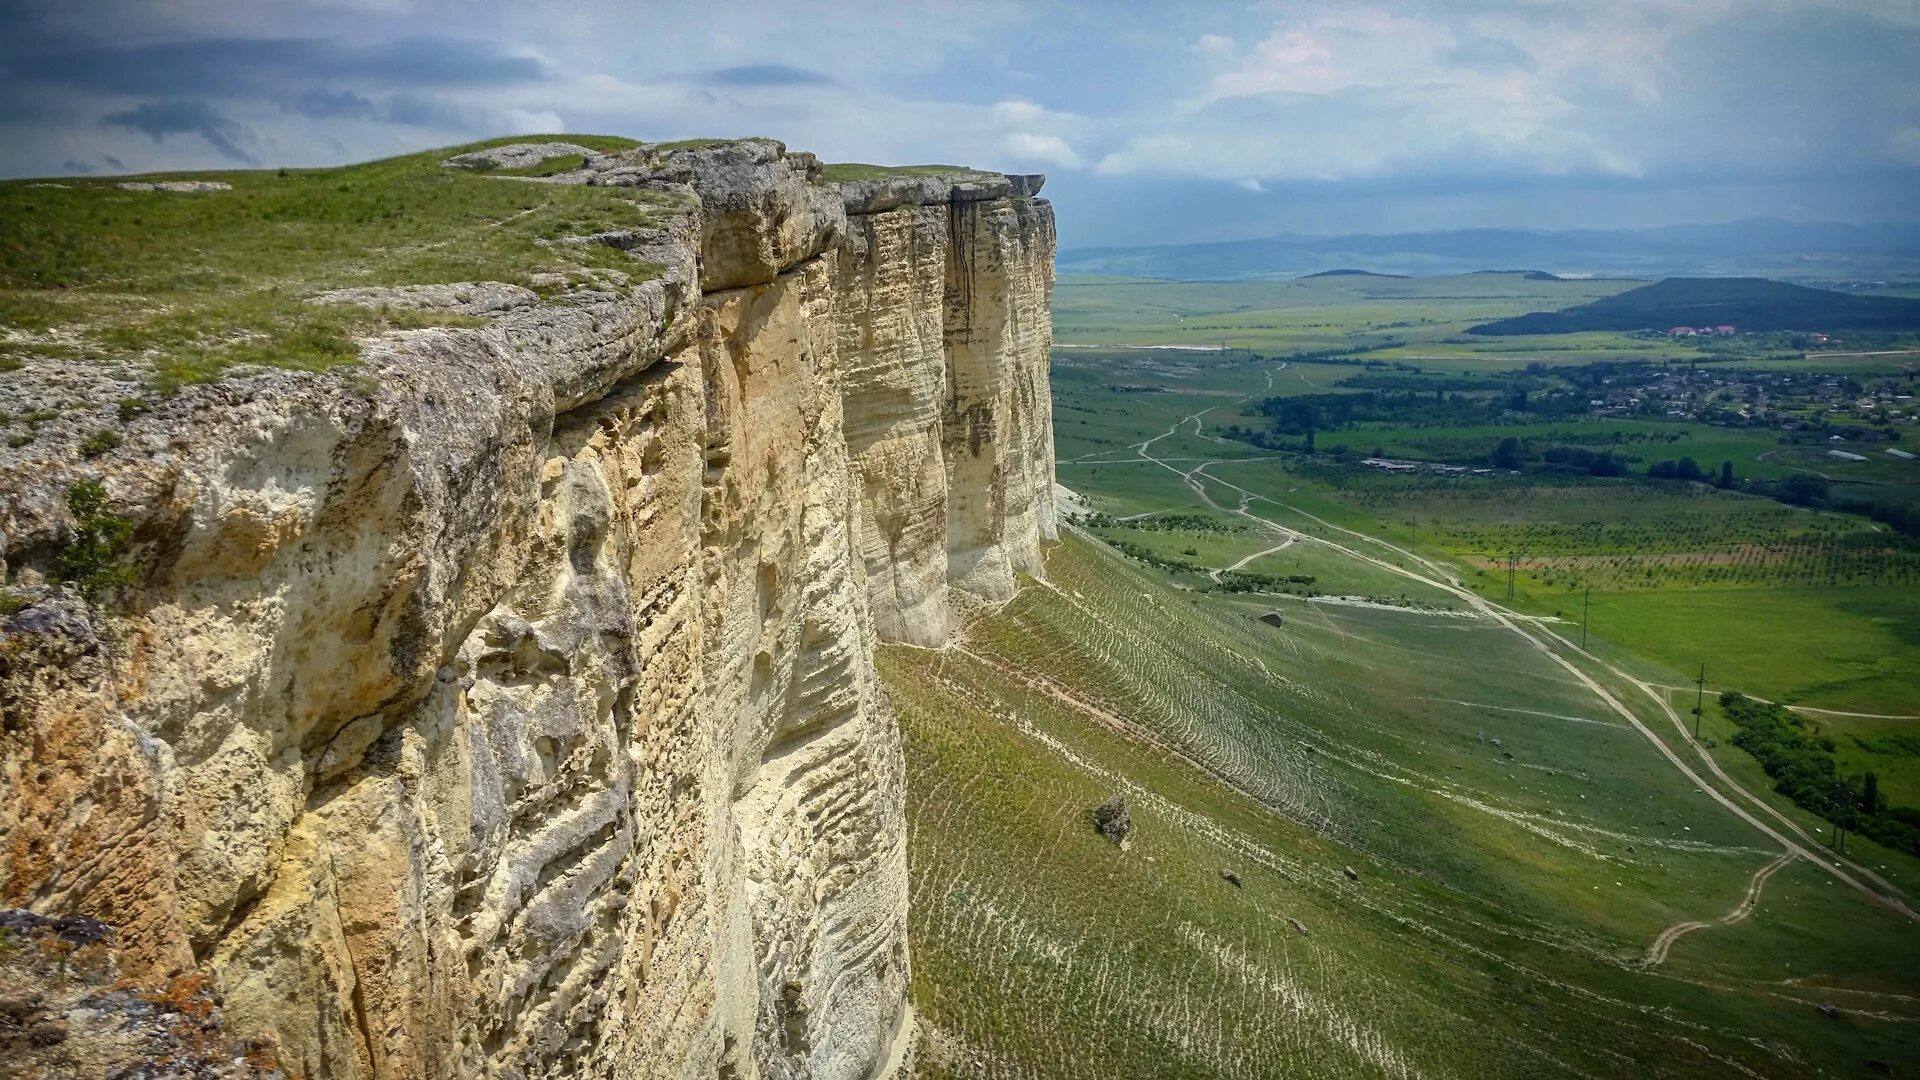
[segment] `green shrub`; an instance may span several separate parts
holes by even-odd
[[[122,439],[118,433],[109,429],[102,429],[97,431],[82,443],[80,448],[82,455],[89,458],[97,457],[114,449],[121,445]]]
[[[119,562],[132,536],[133,524],[130,520],[105,513],[106,491],[98,481],[84,480],[73,483],[67,490],[67,503],[75,521],[74,535],[55,556],[53,580],[73,585],[88,601],[95,601],[108,590],[133,582],[133,569]]]

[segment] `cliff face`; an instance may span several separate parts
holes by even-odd
[[[287,1066],[309,1077],[596,1076],[872,1077],[891,1068],[908,1041],[902,770],[897,730],[871,663],[876,638],[938,646],[948,636],[947,585],[1005,597],[1054,532],[1047,371],[1053,220],[1034,178],[958,173],[829,184],[811,156],[755,141],[598,157],[562,180],[687,192],[681,210],[640,230],[595,237],[665,269],[644,283],[576,289],[493,316],[483,328],[404,331],[367,343],[359,376],[268,374],[189,389],[135,423],[120,448],[92,461],[54,444],[0,458],[5,558],[22,606],[0,623],[0,903],[113,923],[123,970],[139,978],[202,971],[223,996],[229,1031],[272,1035]],[[112,514],[132,522],[135,583],[108,610],[41,579],[77,525],[62,502],[76,480],[101,479]]]

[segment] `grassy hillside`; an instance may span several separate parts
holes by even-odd
[[[1083,539],[1070,539],[1049,554],[1049,584],[1030,584],[1005,609],[977,615],[959,645],[938,652],[891,647],[881,660],[908,742],[916,1006],[932,1033],[922,1075],[941,1077],[1543,1076],[1872,1075],[1868,1062],[1920,1063],[1909,997],[1920,941],[1909,925],[1799,862],[1775,871],[1755,916],[1680,937],[1657,965],[1645,961],[1665,928],[1729,914],[1778,850],[1662,762],[1652,745],[1518,639],[1481,619],[1295,603],[1280,628],[1256,620],[1274,601],[1189,592]],[[1127,796],[1137,831],[1124,853],[1093,831],[1088,811],[1113,792]],[[1845,1010],[1830,1020],[1816,1006],[1825,1000]]]
[[[1743,332],[1867,330],[1880,331],[1920,329],[1920,300],[1893,297],[1853,295],[1757,278],[1671,278],[1557,312],[1537,312],[1473,327],[1470,333],[1495,336],[1660,329],[1676,326],[1731,325]]]
[[[1646,476],[1655,460],[1687,456],[1769,484],[1817,471],[1840,499],[1913,490],[1920,476],[1882,440],[1837,457],[1826,433],[1858,434],[1840,412],[1870,392],[1905,410],[1910,351],[1800,353],[1774,342],[1727,354],[1609,332],[1505,337],[1464,336],[1470,312],[1538,310],[1552,294],[1600,301],[1632,285],[1499,274],[1415,280],[1341,273],[1302,281],[1209,283],[1069,279],[1057,293],[1054,412],[1060,480],[1076,493],[1085,530],[1050,555],[1050,579],[970,626],[964,648],[889,652],[885,665],[910,743],[918,1003],[938,1034],[933,1076],[1489,1075],[1870,1076],[1919,1070],[1913,967],[1920,859],[1853,836],[1842,856],[1827,850],[1831,824],[1782,796],[1713,697],[1723,689],[1786,702],[1850,783],[1872,770],[1892,806],[1920,806],[1912,618],[1920,566],[1912,541],[1864,515]],[[1622,454],[1628,476],[1573,475],[1537,455],[1522,468],[1469,473],[1504,440]],[[1086,812],[1114,790],[1130,793],[1142,830],[1124,855],[1093,833]],[[1694,419],[1755,399],[1743,371],[1774,371],[1767,400],[1812,437],[1783,426]],[[1588,405],[1692,373],[1696,395],[1657,391],[1658,406],[1604,416]],[[1409,407],[1337,424],[1342,395],[1411,392]],[[1314,453],[1280,428],[1289,402],[1325,415]],[[1507,400],[1518,388],[1530,402],[1448,426],[1438,405]],[[1455,465],[1389,473],[1359,460],[1372,454]],[[1700,663],[1709,669],[1700,740],[1688,735]]]
[[[563,159],[530,169],[481,172],[439,166],[450,155],[509,142],[547,141],[561,136],[524,136],[337,168],[191,174],[192,178],[226,183],[230,189],[185,193],[118,190],[115,179],[0,183],[0,321],[11,332],[0,346],[0,366],[29,357],[111,363],[141,374],[160,388],[212,379],[235,364],[321,369],[355,360],[355,337],[378,329],[460,320],[442,315],[305,302],[317,292],[347,287],[485,281],[530,284],[538,273],[579,275],[607,269],[642,277],[659,272],[615,247],[550,241],[646,224],[672,197],[638,190],[519,182],[501,176],[545,172]],[[629,139],[564,135],[569,142],[608,152],[637,145]]]

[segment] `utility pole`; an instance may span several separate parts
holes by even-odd
[[[1508,566],[1508,577],[1506,598],[1510,601],[1514,600],[1515,590],[1515,577],[1518,554],[1510,551],[1507,558]]]
[[[1418,540],[1418,521],[1417,514],[1412,517],[1412,543],[1417,546]]]
[[[1697,741],[1699,737],[1701,718],[1703,714],[1704,690],[1704,665],[1702,663],[1698,680],[1698,686],[1696,706],[1694,713],[1696,718],[1694,728],[1694,737]]]
[[[1590,586],[1585,589],[1583,600],[1582,631],[1581,647],[1584,651],[1587,646],[1588,636],[1588,619],[1591,590]]]

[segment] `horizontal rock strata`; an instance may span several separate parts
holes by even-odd
[[[227,1032],[271,1037],[283,1067],[308,1077],[874,1077],[908,1039],[902,772],[898,732],[871,662],[877,639],[939,646],[949,634],[948,585],[1005,598],[1054,533],[1047,367],[1054,230],[1037,178],[961,173],[830,184],[813,157],[757,140],[597,155],[556,182],[649,186],[690,193],[682,214],[604,241],[665,269],[650,281],[546,296],[489,283],[319,297],[319,301],[438,307],[484,318],[485,326],[396,332],[365,343],[361,368],[348,374],[267,373],[184,390],[128,424],[123,444],[93,459],[56,440],[0,451],[0,543],[15,600],[0,627],[0,905],[112,923],[122,971],[138,981],[202,974],[220,997]],[[48,577],[85,525],[67,498],[80,480],[104,485],[105,512],[132,523],[131,584],[95,605]],[[540,146],[495,164],[552,157]]]

